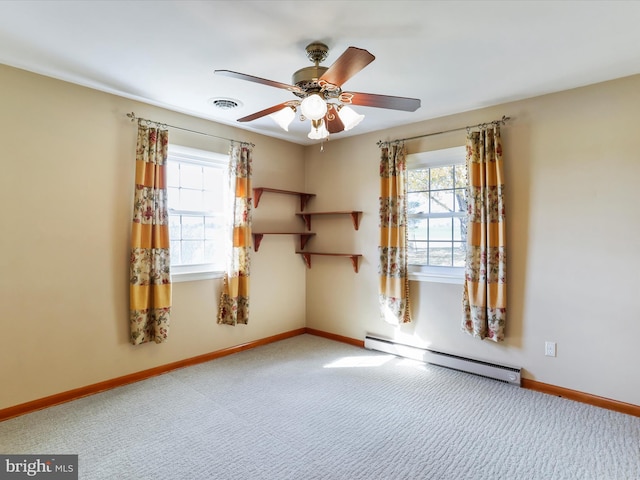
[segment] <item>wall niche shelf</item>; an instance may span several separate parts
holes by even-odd
[[[252,235],[253,237],[254,249],[257,253],[258,250],[264,235],[300,235],[300,250],[304,249],[310,237],[315,235],[315,233],[309,232],[253,232]]]
[[[261,197],[264,192],[268,192],[272,193],[294,195],[299,196],[300,200],[300,210],[303,211],[306,205],[310,199],[316,196],[315,194],[285,190],[263,187],[253,187],[254,201],[254,205],[257,209]]]
[[[326,211],[324,212],[317,212],[297,213],[296,215],[303,219],[305,223],[307,230],[311,230],[311,217],[315,215],[350,215],[352,219],[353,224],[356,231],[359,229],[359,222],[361,211]]]
[[[359,269],[359,260],[362,255],[360,254],[333,253],[315,252],[306,252],[298,251],[296,253],[302,256],[304,260],[307,267],[311,269],[311,256],[315,255],[320,256],[350,257],[353,268],[355,273],[358,273]]]

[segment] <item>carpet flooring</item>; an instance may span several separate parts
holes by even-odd
[[[565,480],[640,480],[640,418],[623,414],[524,389],[488,379],[367,350],[315,336],[301,335],[29,414],[0,423],[0,454],[79,454],[79,478],[89,480],[184,480],[188,479],[243,480],[394,480],[398,479],[453,480]]]

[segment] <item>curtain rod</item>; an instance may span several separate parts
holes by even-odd
[[[211,134],[184,128],[144,118],[136,117],[135,113],[132,112],[125,115],[130,118],[132,122],[136,120],[145,122],[149,125],[154,124],[157,126],[166,128],[168,127],[188,132],[207,136],[225,140],[255,147],[253,143],[241,141],[236,140]]]
[[[420,138],[448,133],[457,131],[466,130],[468,131],[473,128],[485,128],[490,125],[495,125],[504,124],[511,118],[503,115],[501,119],[489,122],[481,123],[476,125],[457,128],[452,129],[438,132],[429,133],[417,136],[389,141],[378,141],[377,144],[379,147],[386,144],[387,145],[394,143],[399,143]]]

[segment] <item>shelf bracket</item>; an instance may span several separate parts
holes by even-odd
[[[311,229],[311,215],[302,213],[301,216],[302,217],[308,231],[312,230]]]
[[[254,250],[257,252],[259,249],[260,244],[263,238],[263,234],[261,233],[255,233],[253,234],[254,244]]]
[[[356,231],[359,229],[359,212],[351,212],[351,215],[354,227]]]
[[[355,273],[358,273],[359,269],[359,264],[358,259],[359,261],[359,256],[357,255],[354,255],[350,256],[351,260],[354,270]]]
[[[314,195],[311,194],[299,193],[301,209],[303,212],[308,202]]]
[[[308,234],[302,233],[304,234],[300,234],[300,248],[302,251],[305,247],[308,241],[314,234]]]
[[[257,208],[261,197],[263,192],[263,189],[261,188],[255,188],[253,189],[254,197],[254,208]]]
[[[300,253],[308,269],[309,268],[310,270],[311,266],[311,255],[306,253]]]

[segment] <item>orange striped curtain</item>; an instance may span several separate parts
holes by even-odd
[[[229,170],[229,178],[232,218],[230,222],[229,237],[229,254],[227,258],[227,270],[224,277],[223,290],[220,297],[217,323],[229,325],[247,324],[249,316],[249,292],[252,202],[251,191],[252,150],[248,144],[233,144],[231,148]]]
[[[468,196],[468,227],[467,250],[463,299],[463,316],[462,327],[464,331],[481,339],[488,339],[498,342],[504,340],[504,332],[506,320],[506,245],[505,222],[504,184],[501,137],[499,125],[476,132],[470,132],[467,138]]]
[[[379,301],[382,320],[394,325],[411,322],[409,307],[409,288],[407,262],[407,214],[406,199],[407,191],[406,151],[403,144],[383,144],[381,149],[380,172],[380,200],[379,211],[380,215],[379,274]]]
[[[170,251],[169,244],[166,179],[166,168],[168,141],[168,131],[149,127],[139,124],[136,153],[136,170],[132,228],[130,267],[130,342],[135,345],[153,341],[157,343],[166,342],[168,333],[171,305]]]

